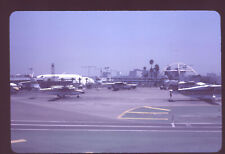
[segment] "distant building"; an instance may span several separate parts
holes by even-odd
[[[143,78],[147,78],[148,76],[148,72],[145,66],[142,71],[142,76]]]
[[[129,77],[134,78],[138,78],[142,77],[142,70],[138,69],[135,69],[129,72]]]
[[[21,74],[18,74],[14,75],[10,75],[10,82],[16,83],[16,84],[20,82],[26,81],[30,81],[31,79],[31,75],[26,75],[28,74],[23,75]]]
[[[207,72],[206,77],[208,80],[208,82],[217,84],[221,84],[221,78],[220,74],[219,76],[215,73],[208,73]]]
[[[109,67],[105,67],[104,68],[102,71],[101,69],[101,73],[100,77],[103,78],[111,78],[111,72]]]
[[[206,76],[216,79],[217,75],[214,73],[207,73],[207,75]]]

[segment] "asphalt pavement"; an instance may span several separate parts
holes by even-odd
[[[104,88],[94,89],[87,89],[85,93],[79,99],[75,96],[69,96],[63,99],[59,99],[55,96],[34,92],[27,92],[25,91],[15,95],[11,95],[11,146],[13,151],[21,153],[94,153],[110,152],[114,153],[121,152],[125,153],[154,152],[216,152],[220,150],[222,142],[222,123],[221,102],[211,103],[192,98],[178,94],[173,96],[174,102],[168,102],[169,96],[168,91],[157,88],[139,88],[131,90],[112,91]]]

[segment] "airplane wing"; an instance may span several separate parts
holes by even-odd
[[[202,99],[200,98],[204,99],[208,99],[212,100],[216,98],[220,98],[221,96],[221,85],[203,85],[201,86],[196,86],[187,88],[183,88],[176,90],[180,93],[184,95],[190,96],[192,97],[196,97]]]
[[[52,90],[52,88],[41,88],[40,91],[47,91]]]
[[[102,83],[102,85],[114,85],[116,83]]]
[[[84,91],[79,89],[77,89],[73,86],[63,86],[59,85],[57,86],[53,86],[50,88],[43,88],[39,90],[48,93],[46,94],[52,95],[56,95],[61,98],[65,97],[67,95],[77,95],[78,98],[79,96],[79,94],[84,94]]]
[[[221,89],[221,85],[204,85],[200,86],[197,86],[185,88],[181,88],[177,90],[179,91],[193,91],[206,90]]]

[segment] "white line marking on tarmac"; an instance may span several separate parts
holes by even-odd
[[[168,120],[168,118],[133,118],[125,117],[120,119],[127,119],[136,120],[134,119],[139,120]]]
[[[98,124],[102,123],[104,124],[108,122],[99,122],[95,121],[97,122],[87,121],[48,121],[32,120],[11,120],[11,122],[16,122],[14,123],[19,122],[26,122],[37,123],[41,122],[46,123],[82,123],[86,122],[84,123],[90,123],[88,124],[95,123],[93,124],[100,123]],[[223,125],[220,123],[213,123],[199,122],[200,123],[196,122],[194,122],[190,124],[195,124],[210,125]],[[186,124],[188,123],[179,122],[181,123],[176,122],[176,124]],[[119,122],[110,122],[110,124],[117,123]]]
[[[183,132],[208,132],[206,133],[213,132],[221,132],[223,131],[213,130],[112,130],[96,129],[12,129],[10,130],[17,131],[15,130],[22,131],[29,131],[27,130],[35,131],[40,131],[38,130],[43,131],[88,131],[93,132],[97,131],[95,132],[99,131],[102,132],[100,131],[111,132],[127,132],[125,131],[130,132],[178,132],[176,133]]]
[[[72,122],[70,121],[48,121],[34,120],[11,120],[11,122],[47,122],[51,123],[56,122],[63,122],[61,123],[68,122]]]
[[[136,125],[138,126],[131,125],[127,125],[123,126],[119,125],[71,125],[73,124],[69,125],[65,125],[61,124],[62,125],[48,124],[10,124],[13,126],[45,126],[43,127],[47,126],[48,128],[48,126],[52,127],[56,126],[59,127],[57,126],[62,127],[66,126],[69,127],[67,126],[76,127],[84,127],[82,126],[89,127],[163,127],[161,126],[144,126]]]
[[[83,122],[88,123],[106,123],[108,122],[94,121],[95,122],[91,121],[48,121],[34,120],[11,120],[11,122],[24,122],[39,123],[43,123],[41,122],[46,123],[85,123]],[[112,123],[118,123],[116,122],[109,122]]]

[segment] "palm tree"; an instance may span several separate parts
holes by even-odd
[[[150,70],[151,78],[152,78],[153,69],[152,66],[154,62],[154,60],[152,58],[149,62],[151,66]]]
[[[149,62],[151,66],[152,69],[152,64],[153,66],[154,60],[152,58]]]
[[[146,68],[147,67],[143,67],[142,77],[143,76],[145,79],[147,77]]]
[[[155,77],[157,83],[157,79],[159,70],[159,65],[157,64],[156,63],[154,68],[155,72]]]

